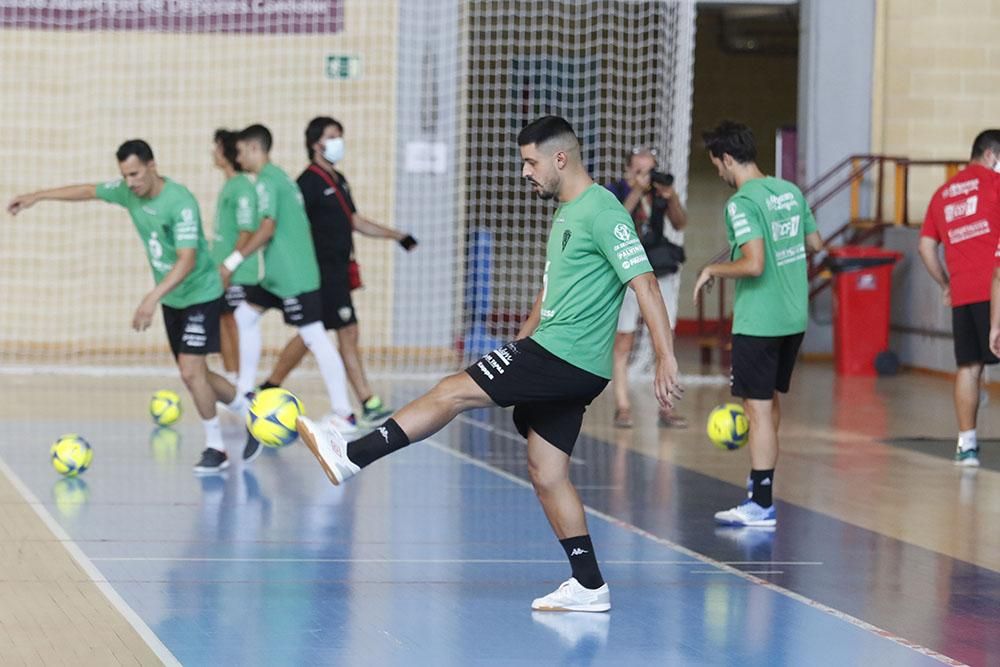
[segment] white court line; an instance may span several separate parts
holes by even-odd
[[[585,512],[604,521],[668,547],[684,555],[698,560],[706,564],[799,602],[863,630],[945,664],[958,667],[968,667],[964,663],[904,638],[858,618],[754,575],[692,550],[665,538],[660,537],[634,525],[588,506],[584,505]],[[422,443],[462,460],[474,466],[500,476],[528,489],[532,488],[530,483],[503,470],[492,466],[434,440],[426,439]]]
[[[106,580],[91,560],[84,553],[13,470],[0,458],[0,470],[23,497],[43,522],[112,605],[136,631],[154,653],[165,665],[180,666],[180,662],[141,618]]]
[[[241,563],[314,563],[349,564],[495,564],[502,565],[515,564],[564,564],[566,559],[408,559],[386,558],[264,558],[242,557],[208,557],[110,556],[90,558],[92,561],[103,562],[218,562]],[[611,560],[602,559],[600,563],[608,565],[698,565],[702,562],[695,560]],[[823,562],[743,561],[728,561],[726,565],[746,565],[821,566]]]

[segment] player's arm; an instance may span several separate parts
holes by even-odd
[[[759,277],[763,273],[765,265],[765,250],[763,238],[754,238],[740,246],[742,256],[735,260],[707,265],[700,271],[694,290],[694,302],[699,303],[701,289],[717,277],[727,279]]]
[[[163,280],[154,287],[141,302],[134,315],[132,324],[135,331],[143,331],[150,326],[156,307],[163,297],[184,281],[187,276],[192,272],[196,264],[196,248],[178,248],[177,253],[177,259],[170,271],[164,276]]]
[[[925,236],[921,236],[918,243],[918,252],[925,267],[931,277],[939,286],[942,290],[942,295],[945,305],[950,305],[950,280],[938,254],[938,243],[935,239]]]
[[[38,191],[16,196],[8,203],[7,210],[9,214],[16,215],[23,210],[28,208],[40,201],[48,200],[57,201],[84,201],[97,199],[97,184],[79,184]]]
[[[540,322],[542,301],[544,290],[538,293],[528,316],[522,325],[515,339],[520,340],[528,337],[533,334]]]
[[[996,355],[1000,354],[1000,265],[994,270],[991,287],[990,310],[990,323],[989,346],[991,351]]]
[[[673,347],[673,337],[671,325],[657,280],[652,272],[646,272],[635,277],[629,282],[629,286],[635,293],[642,318],[649,330],[651,340],[657,359],[654,392],[659,403],[664,407],[673,407],[674,399],[679,399],[683,393],[678,381],[678,368]]]
[[[276,221],[270,217],[265,217],[260,220],[258,228],[252,233],[245,231],[240,231],[235,249],[223,262],[219,270],[224,283],[228,285],[232,274],[246,258],[267,245],[273,237],[276,229]]]
[[[805,242],[807,251],[813,253],[818,253],[825,249],[825,245],[818,231],[814,231],[805,236]]]
[[[402,247],[408,251],[417,245],[417,241],[410,235],[380,224],[366,217],[359,213],[355,212],[352,216],[352,225],[353,229],[368,237],[390,239],[397,241]]]

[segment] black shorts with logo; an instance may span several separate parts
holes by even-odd
[[[601,393],[609,380],[579,368],[559,358],[531,339],[527,338],[511,342],[489,353],[465,370],[498,406],[505,407],[514,406],[513,419],[518,432],[526,438],[530,429],[568,455],[572,453],[581,428],[583,416],[587,406]]]
[[[223,296],[222,313],[226,314],[234,312],[237,307],[246,299],[246,292],[247,286],[234,284],[231,284],[225,291]]]
[[[265,310],[275,308],[282,310],[285,323],[292,326],[299,327],[322,320],[322,304],[319,290],[284,298],[277,296],[260,286],[246,286],[246,302]]]
[[[220,348],[219,319],[223,302],[221,297],[212,301],[192,305],[182,309],[161,305],[167,335],[171,350],[175,358],[180,354],[204,355],[219,352]]]
[[[757,400],[771,400],[776,392],[787,393],[798,353],[804,334],[799,333],[783,336],[767,337],[733,334],[732,342],[731,394],[735,397]]]
[[[322,301],[324,327],[328,330],[336,330],[358,322],[352,300],[348,277],[348,265],[334,266],[320,265],[321,281],[320,290]]]
[[[959,306],[952,308],[952,322],[955,358],[958,366],[962,366],[978,364],[991,365],[1000,362],[997,357],[993,355],[989,348],[990,316],[990,301],[983,301]]]

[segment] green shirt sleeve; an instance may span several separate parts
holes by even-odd
[[[254,186],[248,180],[247,187],[243,188],[237,193],[236,204],[236,218],[237,228],[241,231],[253,232],[257,230],[259,226],[258,206],[256,194]]]
[[[200,215],[196,202],[191,199],[178,208],[172,219],[172,226],[174,238],[175,248],[179,249],[186,248],[197,248],[199,244],[199,231],[201,224]]]
[[[258,221],[267,218],[277,221],[276,208],[277,210],[276,192],[273,183],[267,179],[259,178],[255,187],[257,201]]]
[[[807,235],[817,231],[817,225],[813,213],[808,205],[802,197],[801,202],[803,213],[803,226],[804,234]]]
[[[766,223],[757,206],[748,200],[741,197],[733,197],[729,202],[726,209],[726,223],[730,230],[735,247],[739,247],[752,240],[764,237],[765,233]]]
[[[96,185],[96,194],[97,198],[109,203],[126,206],[128,197],[131,192],[123,180],[124,179],[116,179]]]
[[[652,268],[636,232],[633,222],[624,209],[619,210],[610,209],[596,216],[593,228],[593,238],[596,246],[609,262],[623,284],[644,273],[651,272]]]

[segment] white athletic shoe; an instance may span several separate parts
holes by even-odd
[[[563,611],[606,612],[611,608],[609,587],[606,583],[597,589],[589,589],[582,586],[575,578],[571,578],[561,584],[557,590],[543,597],[533,600],[531,609],[535,611]]]
[[[347,443],[344,437],[328,423],[319,424],[301,415],[297,420],[297,426],[300,437],[320,463],[329,479],[335,486],[359,472],[360,467],[351,462],[346,453]]]
[[[329,413],[321,419],[321,423],[330,426],[341,434],[347,436],[355,435],[360,429],[354,413],[347,417],[342,417],[333,413]]]

